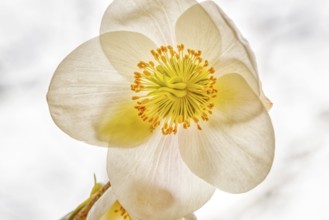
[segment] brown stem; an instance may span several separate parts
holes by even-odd
[[[72,219],[73,220],[86,220],[87,216],[89,212],[92,207],[104,193],[111,185],[109,181],[108,183],[103,186],[91,199]]]

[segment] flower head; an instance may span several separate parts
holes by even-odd
[[[48,101],[52,117],[58,126],[72,137],[90,144],[109,147],[108,154],[108,174],[112,184],[112,188],[121,203],[131,215],[144,220],[152,219],[165,220],[178,218],[192,212],[202,206],[211,196],[216,188],[233,193],[249,191],[265,179],[271,167],[274,154],[274,134],[271,122],[267,112],[270,103],[263,94],[252,52],[246,42],[232,23],[215,3],[211,1],[200,3],[193,0],[159,0],[155,1],[137,0],[114,0],[105,13],[102,23],[100,36],[90,40],[77,48],[60,64],[52,80],[48,94]]]
[[[180,123],[186,130],[190,125],[191,121],[196,123],[197,128],[201,130],[199,123],[200,119],[206,121],[214,105],[213,102],[216,97],[217,90],[215,89],[216,79],[212,74],[215,72],[213,67],[208,67],[208,61],[201,58],[202,50],[196,51],[189,49],[185,53],[183,44],[177,46],[177,51],[171,46],[162,46],[156,50],[151,51],[155,61],[145,62],[141,61],[138,66],[142,72],[135,72],[135,81],[130,88],[137,93],[143,92],[143,96],[132,96],[138,101],[135,107],[138,111],[138,115],[145,121],[149,122],[152,131],[162,124],[162,134],[166,135],[171,134],[176,134]]]

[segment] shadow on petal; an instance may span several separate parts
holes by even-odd
[[[144,121],[139,117],[136,109],[134,107],[132,102],[131,103],[118,106],[118,110],[111,113],[107,115],[106,112],[100,122],[96,127],[98,140],[99,139],[108,143],[110,147],[134,147],[138,146],[147,140],[151,136],[152,132],[150,128],[150,123]]]
[[[164,210],[168,209],[175,204],[174,195],[169,191],[162,187],[151,184],[147,182],[136,182],[132,186],[131,192],[132,190],[131,198],[134,198],[135,201],[132,203],[137,204],[133,209],[138,210],[139,215],[145,217],[154,215],[154,213],[160,212]]]
[[[258,97],[252,90],[244,79],[239,74],[233,73],[231,74],[227,74],[219,78],[217,82],[217,91],[218,89],[217,97],[215,101],[214,113],[211,120],[209,122],[209,126],[216,126],[217,123],[240,123],[251,119],[261,113],[264,107],[260,101]]]

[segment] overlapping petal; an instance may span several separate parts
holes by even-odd
[[[104,54],[100,44],[99,38],[94,38],[81,45],[65,58],[58,67],[51,81],[47,97],[48,103],[52,117],[57,125],[65,132],[74,138],[91,144],[98,145],[107,146],[108,144],[97,139],[95,127],[98,121],[105,110],[109,111],[114,110],[115,106],[129,101],[129,85],[127,81],[113,68]]]
[[[261,85],[258,75],[256,62],[255,57],[250,47],[248,42],[244,38],[237,28],[233,22],[220,8],[215,2],[211,1],[206,1],[201,3],[201,6],[206,10],[208,14],[212,19],[216,25],[220,33],[221,41],[221,49],[219,59],[215,66],[217,76],[221,76],[228,73],[237,73],[245,78],[249,85],[260,98],[265,107],[269,110],[272,106],[272,104],[264,94]],[[229,72],[222,70],[228,65],[234,68],[240,68],[238,67],[233,67],[236,63],[241,69],[241,64],[245,66],[242,68],[247,71],[233,72]]]
[[[179,139],[181,156],[185,162],[194,173],[200,177],[218,188],[231,193],[239,193],[247,191],[259,184],[267,175],[271,167],[274,155],[274,134],[271,121],[265,108],[260,101],[258,96],[254,94],[244,79],[237,74],[229,74],[218,79],[220,89],[217,94],[222,94],[218,99],[214,110],[214,114],[209,122],[205,123],[202,132],[192,128],[181,133]]]
[[[258,80],[255,80],[254,74],[252,72],[246,65],[245,63],[238,59],[226,59],[226,61],[221,61],[219,66],[218,66],[216,70],[219,74],[219,77],[229,74],[238,74],[244,78],[248,84],[255,94],[259,95],[260,93],[259,88],[260,86]]]
[[[176,34],[177,42],[183,42],[189,48],[202,50],[204,58],[210,61],[210,65],[214,66],[216,71],[214,75],[219,76],[232,73],[237,73],[244,77],[249,85],[260,97],[267,110],[271,108],[272,104],[265,96],[261,88],[261,84],[258,78],[257,67],[253,52],[251,50],[248,43],[243,37],[233,23],[218,6],[217,4],[211,1],[206,1],[191,7],[182,14],[177,21],[176,26]]]
[[[246,65],[248,69],[250,69],[252,73],[258,81],[258,76],[256,64],[254,57],[254,55],[251,50],[247,41],[243,37],[232,21],[226,15],[219,7],[215,2],[211,1],[206,1],[201,3],[201,5],[211,18],[216,25],[220,33],[221,37],[220,59],[222,62],[226,62],[226,60],[235,59],[239,60]]]
[[[98,123],[96,127],[96,132],[98,140],[106,141],[109,147],[137,147],[148,139],[152,134],[149,123],[142,120],[138,115],[133,103],[128,103],[130,104],[118,105],[115,111],[106,111],[103,115],[102,119]]]
[[[176,136],[165,136],[158,130],[146,143],[136,148],[123,149],[109,148],[108,155],[108,173],[114,191],[122,205],[135,217],[145,220],[174,220],[186,215],[201,207],[213,194],[214,188],[193,174],[180,158]]]
[[[101,34],[113,31],[125,31],[138,32],[144,34],[158,44],[156,45],[175,45],[175,23],[179,16],[188,8],[197,2],[194,0],[173,0],[169,1],[165,0],[154,0],[150,1],[146,0],[114,0],[112,4],[108,8],[105,13],[102,20],[101,29]]]
[[[110,32],[101,35],[100,39],[102,47],[107,57],[111,63],[114,68],[125,77],[129,82],[133,82],[134,71],[135,72],[139,70],[137,65],[140,61],[144,61],[148,62],[152,59],[151,50],[157,48],[154,42],[142,34],[136,32],[120,31]]]
[[[203,58],[208,60],[210,64],[216,66],[216,62],[219,62],[221,49],[221,38],[220,33],[216,25],[208,13],[204,9],[200,4],[196,4],[191,7],[182,14],[177,21],[176,26],[176,37],[178,43],[183,43],[186,48],[197,50],[201,50]]]
[[[132,147],[141,143],[150,136],[149,126],[144,123],[133,108],[133,103],[131,99],[130,82],[123,77],[114,69],[105,55],[102,49],[99,38],[94,38],[80,46],[64,59],[57,69],[52,79],[47,96],[49,108],[51,115],[58,127],[75,139],[94,145],[105,146],[114,146]],[[137,129],[134,135],[130,135],[131,131]],[[128,105],[131,110],[123,111]]]
[[[176,26],[176,37],[178,42],[183,42],[189,48],[193,49],[197,48],[203,51],[203,57],[209,61],[211,65],[215,66],[215,76],[222,76],[226,74],[236,73],[242,76],[253,90],[260,98],[263,104],[268,111],[272,106],[272,103],[264,94],[261,88],[261,84],[258,78],[257,67],[253,52],[251,50],[248,43],[243,37],[233,23],[218,6],[218,5],[211,1],[206,1],[191,7],[182,14],[177,21]]]

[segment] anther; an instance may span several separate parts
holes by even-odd
[[[215,73],[215,71],[213,67],[212,67],[207,71],[211,74]]]

